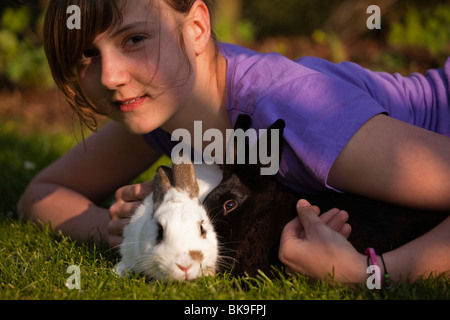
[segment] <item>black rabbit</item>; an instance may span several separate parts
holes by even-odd
[[[324,212],[332,208],[346,210],[349,214],[349,222],[353,229],[349,239],[358,251],[364,252],[367,247],[374,247],[379,252],[389,251],[427,232],[446,218],[448,213],[429,212],[409,209],[353,195],[331,192],[315,196],[293,193],[280,187],[274,176],[260,175],[261,163],[253,164],[234,164],[225,164],[223,170],[223,180],[205,199],[204,204],[216,230],[221,247],[220,257],[231,259],[221,263],[222,271],[230,269],[234,275],[254,275],[260,270],[268,275],[272,274],[272,265],[279,266],[278,251],[281,234],[285,225],[296,216],[296,204],[299,199],[303,198],[316,205]],[[240,115],[234,129],[249,130],[252,119],[247,115]],[[283,132],[285,125],[284,120],[278,120],[267,130],[268,142],[271,138],[271,129],[277,129]],[[281,133],[279,144],[281,156],[282,140]],[[248,155],[249,147],[247,143],[246,150]]]

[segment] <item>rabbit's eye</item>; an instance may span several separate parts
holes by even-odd
[[[157,243],[160,243],[163,239],[164,230],[161,224],[158,223],[157,228],[158,228],[157,239],[156,238]]]
[[[206,238],[206,236],[207,232],[203,226],[203,221],[199,223],[200,234],[202,238]]]
[[[230,213],[237,208],[238,204],[238,202],[237,201],[233,199],[234,200],[229,200],[225,202],[223,206],[224,212],[224,216],[228,215]]]

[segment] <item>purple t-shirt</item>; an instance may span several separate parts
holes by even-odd
[[[227,110],[232,128],[238,116],[243,113],[252,116],[252,127],[256,129],[265,129],[278,119],[283,119],[286,123],[284,134],[285,141],[278,176],[279,181],[287,187],[298,192],[314,193],[333,188],[327,185],[327,178],[331,167],[344,147],[361,126],[374,116],[383,113],[426,129],[450,136],[450,58],[443,69],[431,70],[424,75],[414,74],[408,77],[370,71],[350,62],[334,64],[319,58],[307,57],[294,61],[275,53],[262,54],[234,45],[218,43],[218,48],[227,61]],[[149,145],[159,151],[169,155],[174,144],[171,140],[169,134],[159,129],[144,136]]]

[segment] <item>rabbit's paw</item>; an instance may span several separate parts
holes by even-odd
[[[112,269],[112,273],[119,277],[124,277],[130,274],[130,272],[128,268],[124,262],[122,261],[121,261]]]

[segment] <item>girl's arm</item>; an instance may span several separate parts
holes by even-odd
[[[19,201],[18,208],[19,215],[24,219],[51,225],[54,229],[72,237],[77,240],[85,240],[92,237],[95,241],[105,240],[109,241],[110,235],[107,228],[110,221],[110,215],[109,210],[97,206],[117,189],[128,183],[157,160],[160,155],[149,148],[142,137],[132,135],[116,123],[110,122],[86,140],[85,145],[81,144],[74,148],[35,177],[30,183]]]
[[[332,167],[329,175],[328,184],[340,190],[402,205],[424,209],[446,211],[450,212],[450,139],[382,115],[373,118],[362,127],[344,149]],[[316,278],[326,278],[334,267],[337,281],[353,283],[364,283],[368,276],[364,270],[367,266],[365,257],[356,251],[352,245],[342,236],[321,222],[306,203],[298,207],[299,217],[287,225],[283,233],[280,251],[280,258],[290,270],[305,273]],[[388,269],[394,281],[401,279],[417,280],[418,276],[450,272],[450,218],[447,219],[426,234],[397,249],[383,255]],[[298,230],[303,228],[306,235],[303,239],[298,236]]]
[[[331,281],[330,275],[333,274],[334,280],[348,285],[359,284],[365,285],[370,274],[366,273],[367,265],[367,257],[357,251],[346,238],[344,234],[338,232],[317,216],[317,208],[312,207],[307,201],[303,200],[297,204],[298,217],[287,224],[283,231],[281,238],[279,254],[280,259],[286,267],[287,271],[305,274],[316,279],[321,279]],[[393,281],[406,280],[415,281],[421,276],[437,275],[450,272],[450,233],[445,231],[450,228],[450,218],[447,218],[444,222],[428,233],[417,239],[397,249],[383,254],[386,266]],[[382,269],[381,257],[376,258]]]
[[[450,276],[450,216],[436,227],[424,235],[410,242],[403,246],[389,252],[383,255],[386,265],[391,277],[394,281],[410,279],[415,280],[422,276],[426,277],[430,275],[436,276],[442,273],[446,273]]]
[[[345,192],[352,193],[404,206],[428,210],[446,211],[450,212],[450,138],[435,133],[397,120],[384,115],[378,115],[367,122],[354,136],[345,147],[331,168],[328,178],[328,184],[333,187]]]
[[[373,118],[362,127],[344,149],[331,169],[328,184],[345,191],[406,206],[429,210],[436,210],[450,213],[450,139],[446,137],[402,122],[382,115]],[[442,272],[450,270],[450,217],[425,235],[387,254],[386,259],[391,266],[389,270],[395,279],[410,277],[415,279],[420,275],[428,275],[431,271]]]

